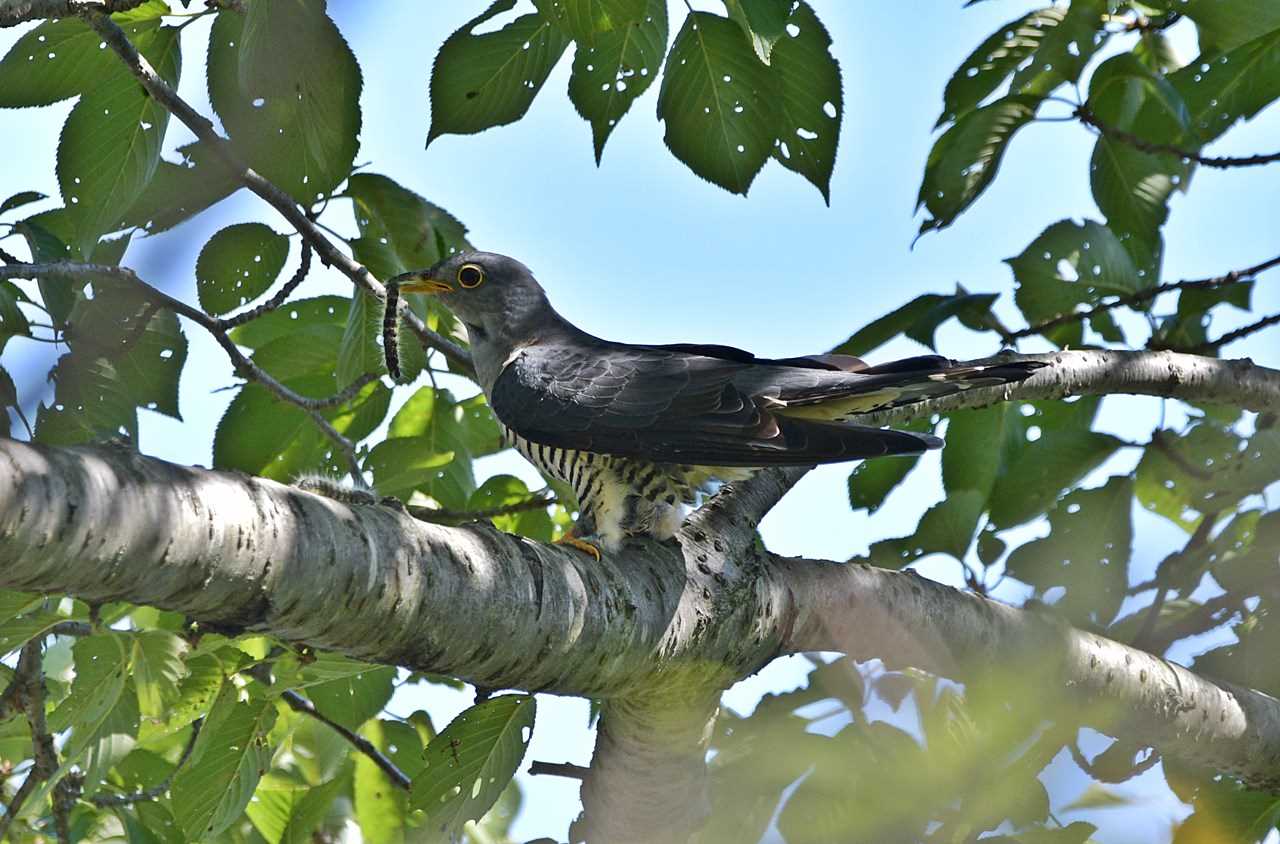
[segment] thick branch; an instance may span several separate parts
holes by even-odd
[[[1257,365],[1247,359],[1223,360],[1165,351],[1066,350],[1048,354],[1026,355],[1007,355],[971,362],[982,363],[1037,360],[1050,364],[1022,382],[996,387],[970,390],[931,400],[866,415],[858,420],[865,424],[890,425],[953,410],[983,407],[1007,400],[1034,400],[1057,399],[1075,395],[1138,394],[1226,404],[1260,412],[1280,410],[1280,371]]]
[[[1052,615],[1016,609],[915,576],[857,564],[837,564],[790,558],[774,558],[774,567],[791,589],[789,608],[795,623],[783,645],[784,651],[841,651],[859,660],[880,657],[895,665],[911,666],[967,681],[980,681],[996,672],[1035,668],[1021,680],[1039,689],[1048,701],[1079,703],[1069,711],[1082,722],[1114,734],[1121,723],[1127,740],[1156,747],[1159,751],[1234,774],[1254,788],[1280,792],[1280,700],[1230,683],[1214,682],[1156,656],[1068,626]]]
[[[111,13],[128,10],[140,5],[145,0],[0,0],[0,28],[10,27],[34,20],[45,18],[60,18],[76,14],[83,10],[91,8],[104,13]]]
[[[79,13],[122,60],[151,96],[212,149],[220,160],[242,184],[269,204],[291,223],[327,266],[333,266],[345,275],[358,287],[381,299],[385,297],[385,288],[365,267],[337,247],[294,199],[247,165],[227,140],[219,136],[212,123],[181,98],[136,49],[122,29],[107,15],[95,8],[83,8]],[[454,341],[428,328],[418,316],[406,307],[402,309],[404,318],[412,331],[424,344],[437,349],[465,371],[474,371],[469,352]]]

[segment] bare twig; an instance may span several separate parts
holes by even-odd
[[[58,762],[53,740],[46,724],[41,636],[26,642],[21,651],[14,680],[20,704],[26,715],[32,736],[33,752],[33,764],[26,777],[7,805],[4,814],[0,818],[0,840],[5,840],[10,825],[31,795],[41,783],[49,779],[58,770]]]
[[[1242,327],[1229,332],[1215,340],[1205,342],[1193,347],[1187,351],[1200,354],[1217,351],[1221,347],[1234,341],[1239,340],[1272,326],[1280,323],[1280,314],[1273,314]]]
[[[531,761],[529,772],[532,775],[547,775],[582,780],[590,770],[583,766],[570,763],[558,763],[538,761]]]
[[[136,286],[151,300],[196,323],[208,331],[226,352],[238,374],[261,385],[279,398],[304,410],[316,425],[338,448],[346,460],[350,474],[357,483],[363,483],[363,475],[355,453],[354,444],[335,428],[318,410],[347,400],[377,376],[363,376],[334,397],[312,398],[296,392],[273,377],[247,357],[230,338],[217,319],[149,285],[128,268],[108,265],[55,262],[40,264],[21,264],[0,266],[0,278],[31,278],[85,274],[110,276]]]
[[[371,742],[320,712],[310,701],[296,691],[286,690],[281,698],[294,710],[310,716],[327,725],[375,763],[397,787],[408,790],[411,785],[411,779],[402,771]]]
[[[96,795],[89,799],[96,807],[107,808],[158,799],[168,792],[176,775],[190,759],[203,723],[203,719],[198,719],[193,722],[190,736],[175,766],[159,784],[150,788],[122,794]]]
[[[1210,157],[1201,155],[1198,151],[1170,144],[1153,142],[1132,133],[1107,124],[1097,117],[1087,105],[1081,105],[1076,108],[1075,115],[1083,123],[1097,129],[1101,134],[1115,139],[1142,152],[1173,155],[1211,168],[1224,169],[1262,165],[1280,162],[1280,153],[1263,154],[1241,157]]]
[[[416,505],[409,505],[406,509],[413,517],[424,521],[442,523],[479,520],[533,510],[542,509],[557,502],[553,496],[536,496],[527,499],[496,507],[472,510],[453,510],[427,507]]]
[[[1061,325],[1083,321],[1101,313],[1120,307],[1138,304],[1151,300],[1166,292],[1190,289],[1212,289],[1252,280],[1259,274],[1280,265],[1280,255],[1245,269],[1232,271],[1221,276],[1203,279],[1185,280],[1160,285],[1118,297],[1085,310],[1060,315],[1012,332],[1002,339],[1006,342],[1038,334]]]
[[[322,262],[339,270],[360,288],[381,299],[385,298],[385,287],[363,266],[335,246],[293,198],[248,166],[225,139],[219,136],[212,123],[181,98],[138,52],[125,33],[109,16],[94,9],[86,9],[80,14],[122,60],[151,96],[211,148],[222,162],[244,186],[263,199],[285,217],[315,250]],[[428,328],[418,316],[406,308],[402,313],[410,328],[424,344],[437,349],[467,372],[475,372],[469,352],[454,341]]]

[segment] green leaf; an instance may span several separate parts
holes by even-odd
[[[1233,779],[1225,779],[1221,781],[1208,781],[1200,786],[1192,803],[1195,810],[1177,829],[1173,837],[1173,844],[1195,844],[1217,841],[1256,841],[1266,838],[1280,822],[1280,798],[1265,792],[1248,790]]]
[[[1059,23],[1048,31],[1028,60],[1020,63],[1011,83],[1011,93],[1022,94],[1045,95],[1062,84],[1077,81],[1083,69],[1104,41],[1107,34],[1103,28],[1108,10],[1107,0],[1074,0]]]
[[[726,18],[702,12],[689,13],[668,55],[658,103],[658,118],[666,123],[664,141],[675,156],[699,176],[734,193],[744,194],[771,154],[779,126],[777,77],[755,55],[736,24]]]
[[[785,167],[801,175],[819,189],[828,205],[830,180],[834,166],[843,113],[843,99],[839,64],[830,52],[831,38],[808,4],[800,1],[794,8],[786,25],[793,27],[795,34],[779,39],[772,49],[772,68],[778,84],[779,141],[772,155]]]
[[[1134,490],[1133,478],[1113,477],[1101,488],[1076,491],[1066,496],[1049,514],[1050,532],[1047,537],[1030,542],[1014,550],[1006,563],[1009,574],[1035,587],[1040,594],[1054,587],[1065,587],[1067,593],[1054,605],[1076,624],[1106,625],[1113,619],[1124,598],[1127,584],[1127,568],[1132,542],[1131,506]]]
[[[488,478],[472,495],[466,507],[472,511],[503,507],[529,500],[534,495],[522,480],[510,475],[500,474]],[[550,542],[553,534],[553,526],[546,507],[493,517],[491,522],[500,530],[525,536],[543,542]]]
[[[141,737],[144,742],[150,742],[155,736],[171,734],[185,727],[208,712],[222,688],[224,677],[223,668],[218,658],[210,654],[188,655],[184,663],[185,674],[182,678],[167,705],[163,720],[147,719],[143,723]]]
[[[1031,12],[1002,26],[967,57],[948,82],[944,91],[943,111],[935,125],[935,129],[971,111],[1005,82],[1020,64],[1037,49],[1047,34],[1053,31],[1062,21],[1065,15],[1061,9],[1050,7]]]
[[[1133,293],[1151,285],[1154,280],[1138,270],[1125,246],[1108,227],[1086,220],[1082,225],[1064,219],[1048,227],[1020,255],[1006,260],[1018,284],[1014,299],[1029,324],[1033,325],[1075,311],[1081,304],[1096,304],[1109,295]],[[1082,341],[1081,321],[1075,321],[1046,330],[1043,335],[1059,345],[1079,345]]]
[[[107,633],[80,638],[74,646],[76,673],[70,695],[49,715],[49,727],[54,733],[72,728],[73,734],[64,747],[64,755],[70,758],[78,756],[106,720],[119,700],[125,688],[129,654],[128,641],[123,634]]]
[[[245,812],[259,834],[270,844],[309,844],[314,841],[313,835],[348,784],[348,776],[340,775],[318,786],[314,786],[272,770],[262,778]]]
[[[196,263],[197,293],[201,307],[211,315],[224,315],[256,299],[270,289],[283,267],[289,252],[289,240],[262,223],[242,223],[225,227],[214,234],[201,250]]]
[[[1014,133],[1033,118],[1040,99],[1029,95],[1009,95],[961,116],[935,143],[930,153],[918,198],[918,205],[925,207],[932,217],[922,223],[920,233],[947,227],[984,191],[994,177],[1008,143]]]
[[[218,13],[210,34],[208,81],[210,100],[237,149],[246,157],[252,167],[305,205],[330,193],[350,172],[358,144],[361,116],[359,103],[362,81],[358,63],[346,42],[326,13],[324,0],[294,0],[290,2],[252,3],[244,15],[225,10]]]
[[[5,655],[21,647],[28,641],[42,634],[59,622],[67,620],[66,616],[51,610],[39,609],[10,619],[0,626],[0,655]]]
[[[552,22],[581,45],[592,46],[598,43],[603,34],[616,32],[631,24],[638,22],[646,13],[652,14],[652,4],[647,0],[533,0],[544,19]],[[665,6],[662,12],[665,18]]]
[[[1269,0],[1186,0],[1178,6],[1180,11],[1196,22],[1201,48],[1205,54],[1214,54],[1230,50],[1262,34],[1280,30],[1280,7]]]
[[[432,121],[426,144],[444,134],[472,134],[488,128],[513,122],[523,116],[569,43],[569,38],[552,22],[539,13],[522,15],[498,31],[476,35],[472,32],[482,24],[514,7],[516,0],[497,0],[486,11],[463,26],[445,41],[435,59],[430,84]]]
[[[476,395],[457,403],[454,415],[462,427],[461,435],[468,452],[474,458],[495,453],[507,448],[500,429],[483,393],[477,393]]]
[[[103,233],[113,230],[144,188],[157,168],[170,112],[148,95],[122,63],[106,74],[88,90],[72,110],[64,126],[57,150],[57,174],[61,192],[81,251],[88,252]],[[180,32],[175,26],[145,29],[134,43],[164,80],[176,86],[180,68]],[[94,51],[99,37],[94,33]]]
[[[365,754],[355,754],[353,793],[356,817],[363,841],[369,844],[403,844],[410,839],[408,828],[408,794],[391,780],[385,772]],[[400,770],[410,776],[415,775],[422,765],[421,742],[413,728],[407,724],[374,719],[367,722],[359,733],[393,761]]]
[[[125,436],[131,440],[137,440],[137,419],[136,404],[129,387],[117,368],[106,358],[69,354],[59,359],[49,377],[56,383],[52,404],[42,403],[37,409],[35,441],[51,445],[73,445]]]
[[[161,159],[151,179],[122,220],[122,225],[142,227],[151,235],[163,232],[181,223],[232,194],[241,186],[237,178],[201,140],[178,148],[177,152],[182,155],[182,162],[174,163]]]
[[[463,510],[475,489],[471,458],[485,452],[471,450],[483,445],[491,434],[476,427],[475,413],[477,407],[487,410],[487,406],[455,402],[448,391],[424,387],[412,396],[391,420],[387,438],[371,450],[365,467],[373,473],[375,486],[381,495],[393,495],[407,501],[415,489],[432,497],[444,508]]]
[[[435,441],[428,437],[402,437],[385,440],[373,447],[365,463],[365,470],[373,474],[375,487],[381,496],[393,496],[407,501],[417,489],[429,490],[446,507],[459,501],[459,491],[452,485],[441,483],[445,478],[445,468],[455,463],[456,452],[451,450],[440,452],[434,451]],[[464,455],[458,462],[466,463]]]
[[[769,65],[774,47],[786,32],[789,14],[788,3],[784,0],[726,0],[725,5],[731,20],[739,24],[761,61]]]
[[[222,688],[207,717],[188,762],[178,773],[173,782],[171,807],[188,840],[203,840],[213,837],[236,821],[248,804],[263,772],[270,767],[271,751],[266,738],[276,718],[276,708],[270,699],[243,694],[235,684],[226,683]]]
[[[1274,581],[1276,562],[1280,557],[1280,510],[1261,514],[1257,511],[1248,511],[1237,515],[1212,543],[1210,556],[1214,578],[1229,592],[1244,595],[1262,594]]]
[[[513,776],[523,757],[533,726],[536,704],[532,695],[505,695],[492,698],[465,711],[450,723],[426,748],[424,769],[414,778],[410,796],[411,806],[426,811],[428,827],[442,837],[459,835],[465,821],[479,819],[489,810]]]
[[[454,253],[473,249],[466,237],[466,227],[448,212],[383,175],[358,172],[350,177],[347,192],[354,202],[356,219],[361,237],[352,243],[354,256],[383,279],[414,269],[425,269]]]
[[[990,314],[990,306],[996,298],[996,294],[970,294],[961,287],[954,295],[924,294],[860,329],[835,349],[835,353],[859,356],[872,351],[902,333],[933,350],[937,327],[952,317],[956,317],[969,326],[978,325]]]
[[[25,315],[19,307],[19,302],[27,301],[25,294],[13,283],[6,280],[0,282],[0,351],[4,348],[5,342],[10,338],[16,336],[30,336],[30,325]],[[6,402],[6,404],[14,404],[14,402]],[[16,400],[16,391],[13,396]]]
[[[22,35],[0,62],[0,106],[9,108],[47,105],[92,90],[106,79],[130,74],[111,50],[98,48],[102,38],[81,19],[74,16],[45,21]],[[156,31],[160,21],[154,19],[143,22],[127,23],[121,28],[135,45]],[[112,18],[123,24],[123,16],[118,14]]]
[[[45,194],[35,191],[23,191],[12,195],[0,203],[0,215],[27,204],[33,203],[48,198]]]
[[[575,52],[568,90],[569,97],[579,115],[591,124],[596,164],[600,163],[604,146],[609,136],[636,98],[646,91],[656,77],[661,66],[668,35],[667,5],[665,0],[646,0],[647,9],[639,19],[598,35],[589,43],[580,42]]]
[[[1201,143],[1207,143],[1219,137],[1241,119],[1250,119],[1280,96],[1280,29],[1244,43],[1224,54],[1215,57],[1206,55],[1168,76],[1168,81],[1186,103],[1192,127]]]
[[[280,308],[266,313],[231,330],[230,337],[238,345],[253,349],[260,349],[282,338],[288,338],[297,332],[300,326],[322,330],[324,326],[331,326],[339,335],[347,320],[350,301],[346,296],[327,295],[288,302]]]
[[[848,492],[850,505],[853,510],[866,509],[869,514],[877,511],[892,490],[898,486],[918,463],[920,455],[904,455],[891,458],[864,460],[853,469],[848,480]],[[894,426],[898,429],[922,433],[932,432],[934,426],[929,419],[916,419],[905,425]]]
[[[170,632],[161,630],[151,630],[132,634],[132,653],[133,678],[136,688],[140,713],[145,716],[156,717],[167,715],[168,706],[179,697],[181,681],[188,676],[188,670],[184,659],[189,647],[184,640]]]
[[[353,731],[385,708],[393,693],[396,669],[390,666],[372,666],[361,673],[309,686],[307,695],[323,715]]]

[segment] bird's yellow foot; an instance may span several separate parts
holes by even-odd
[[[593,557],[597,561],[601,561],[602,555],[600,546],[588,540],[578,537],[572,532],[567,532],[554,542],[556,544],[567,545]]]

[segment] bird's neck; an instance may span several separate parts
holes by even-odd
[[[544,309],[520,319],[500,318],[488,318],[477,324],[466,324],[478,381],[487,395],[508,362],[524,347],[570,340],[583,335],[582,331],[571,324],[547,304]]]

